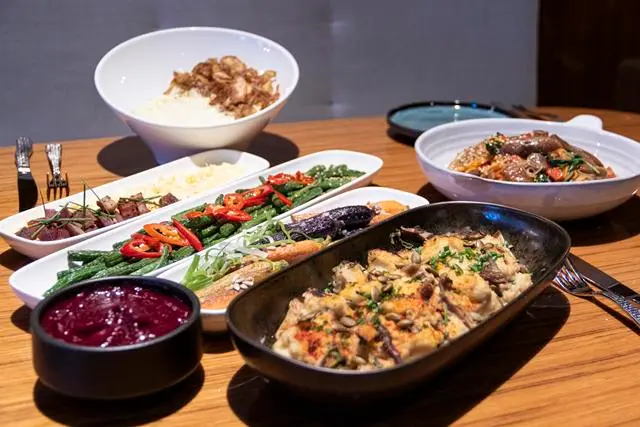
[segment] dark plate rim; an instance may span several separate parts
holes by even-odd
[[[400,105],[388,111],[386,117],[386,121],[390,129],[405,136],[415,139],[425,131],[404,126],[397,123],[391,119],[393,115],[402,110],[419,107],[448,106],[455,106],[468,107],[476,109],[495,111],[504,115],[508,118],[517,118],[522,117],[511,111],[492,104],[487,104],[469,101],[442,101],[434,100],[430,101],[423,101]]]
[[[39,339],[47,344],[67,351],[91,353],[119,353],[133,351],[161,344],[190,329],[195,323],[200,321],[200,303],[198,297],[187,288],[171,280],[149,276],[115,276],[96,279],[88,279],[59,290],[38,303],[31,313],[29,321],[33,339]],[[76,292],[82,288],[94,287],[106,283],[116,282],[122,280],[126,280],[130,282],[139,282],[139,286],[150,288],[169,288],[184,296],[184,300],[189,301],[192,311],[188,319],[184,323],[165,335],[144,342],[119,346],[107,347],[96,347],[69,343],[53,337],[46,332],[40,323],[40,319],[44,311],[48,306],[66,295]]]
[[[555,222],[543,217],[523,210],[502,205],[482,202],[448,201],[416,207],[379,223],[360,232],[352,235],[312,255],[297,265],[308,262],[335,248],[365,233],[373,232],[377,228],[391,221],[397,221],[415,211],[422,210],[428,211],[432,207],[438,207],[450,205],[463,205],[475,207],[496,208],[517,213],[535,221],[540,221],[549,225],[562,235],[566,243],[562,255],[551,265],[547,269],[537,282],[533,284],[508,304],[492,315],[489,319],[448,343],[448,347],[471,337],[474,332],[491,327],[491,320],[508,307],[525,298],[539,287],[550,281],[550,275],[558,270],[568,255],[571,248],[571,239],[567,231]],[[228,305],[225,318],[229,331],[243,342],[259,352],[263,352],[282,361],[308,370],[340,377],[384,376],[401,370],[410,369],[417,363],[421,363],[441,351],[442,347],[422,356],[389,368],[370,371],[345,371],[313,366],[299,361],[282,356],[258,341],[249,338],[234,325],[230,319],[236,304],[260,286],[269,285],[267,282],[251,288],[239,295]],[[286,268],[267,279],[270,281],[281,275],[287,274],[290,269]]]

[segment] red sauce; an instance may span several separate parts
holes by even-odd
[[[58,339],[74,344],[97,347],[112,347],[145,342],[169,333],[185,322],[191,313],[191,308],[178,297],[144,287],[125,284],[119,286],[107,285],[95,287],[54,303],[42,316],[41,325],[47,333]]]

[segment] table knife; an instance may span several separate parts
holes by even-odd
[[[24,137],[19,137],[16,142],[16,147],[15,158],[17,170],[17,179],[19,202],[19,211],[23,211],[34,207],[38,199],[38,193],[37,186],[32,175],[30,167],[30,158],[32,154],[32,147],[33,143],[30,138]]]
[[[584,260],[570,253],[569,257],[575,268],[582,276],[589,280],[589,283],[604,291],[606,290],[635,303],[640,305],[640,294],[628,287],[618,281]]]

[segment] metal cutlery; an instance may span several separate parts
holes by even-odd
[[[527,116],[538,120],[549,121],[558,121],[561,119],[558,115],[550,113],[534,111],[520,104],[511,105],[513,109]]]
[[[584,277],[577,272],[571,260],[567,258],[564,265],[552,282],[566,292],[575,296],[586,298],[594,298],[598,296],[606,297],[612,301],[628,314],[640,329],[640,310],[634,302],[618,294],[606,289],[602,290],[598,289],[594,290],[585,279]]]
[[[640,294],[628,287],[624,285],[614,278],[608,275],[594,266],[577,256],[570,254],[569,257],[569,261],[576,271],[590,284],[602,290],[607,290],[622,297],[632,301],[638,304],[640,308]]]
[[[15,161],[17,169],[17,179],[19,202],[19,211],[23,211],[34,207],[38,198],[38,193],[37,186],[31,172],[30,165],[30,160],[33,150],[33,143],[31,139],[27,137],[19,137],[16,141]]]
[[[51,170],[51,176],[47,173],[47,200],[53,200],[51,195],[53,192],[53,199],[63,198],[63,191],[66,191],[66,196],[69,196],[68,174],[65,172],[64,178],[62,178],[61,167],[61,162],[62,146],[59,144],[47,144],[45,148]]]

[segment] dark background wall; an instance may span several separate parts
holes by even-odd
[[[540,9],[538,83],[538,104],[543,105],[563,105],[625,110],[640,112],[640,0],[540,0]]]
[[[101,56],[118,43],[137,35],[162,28],[181,26],[223,26],[255,32],[280,42],[294,54],[301,67],[300,84],[277,120],[290,121],[382,114],[401,103],[434,99],[465,99],[474,101],[535,104],[538,0],[394,0],[61,0],[0,0],[0,80],[4,83],[0,101],[0,145],[12,145],[18,135],[28,135],[40,141],[123,135],[131,133],[106,107],[93,88],[93,71]]]

